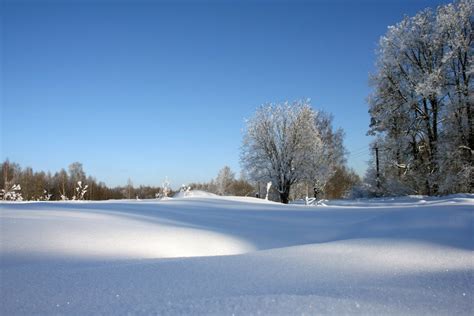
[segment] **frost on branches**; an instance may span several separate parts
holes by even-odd
[[[167,198],[171,191],[170,187],[170,183],[167,177],[166,176],[165,180],[162,185],[163,187],[162,191],[163,195],[162,197],[165,198]]]
[[[75,189],[75,193],[72,198],[72,200],[84,200],[84,197],[87,192],[88,185],[84,185],[83,187],[82,181],[78,181],[77,183],[77,187]]]
[[[0,200],[13,201],[21,201],[23,200],[20,190],[21,192],[21,186],[18,184],[14,184],[9,188],[5,189],[1,189],[0,192]]]
[[[232,183],[235,181],[235,175],[231,170],[229,166],[224,166],[219,172],[215,182],[217,189],[217,194],[222,195],[226,195],[230,194],[231,188]]]
[[[40,198],[41,201],[49,201],[51,199],[52,195],[53,194],[49,194],[47,190],[43,190],[43,194]]]
[[[369,99],[369,111],[371,118],[370,134],[378,136],[377,145],[381,151],[381,174],[385,183],[382,189],[385,193],[393,193],[393,185],[397,186],[396,191],[431,195],[474,191],[473,150],[474,149],[473,94],[472,32],[473,0],[462,0],[451,4],[441,6],[435,11],[425,9],[413,17],[408,17],[394,26],[389,27],[388,32],[380,40],[377,64],[377,73],[371,77],[373,92]]]
[[[342,145],[342,131],[332,132],[331,117],[321,112],[316,112],[311,108],[309,100],[290,103],[263,105],[258,109],[253,118],[247,121],[247,126],[242,148],[241,161],[243,166],[252,180],[268,183],[272,182],[279,194],[282,203],[288,203],[289,199],[290,189],[293,185],[299,182],[306,182],[315,183],[319,181],[325,181],[330,174],[335,164],[343,162],[344,151]]]
[[[183,184],[180,189],[180,193],[181,192],[183,193],[185,197],[190,195],[191,190],[191,186],[186,186],[188,185]]]

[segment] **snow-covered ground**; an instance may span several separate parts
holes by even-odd
[[[414,197],[382,200],[328,201],[319,206],[285,205],[249,198],[226,198],[194,192],[189,196],[159,201],[140,201],[0,203],[0,315],[31,314],[156,314],[281,315],[322,314],[461,314],[472,315],[474,311],[474,195],[433,198]]]

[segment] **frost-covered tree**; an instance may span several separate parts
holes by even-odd
[[[224,166],[219,172],[217,177],[215,181],[215,183],[217,187],[217,194],[222,195],[226,195],[230,194],[231,185],[235,180],[235,176],[234,172],[232,172],[229,166]]]
[[[428,9],[422,11],[413,17],[407,17],[394,26],[389,27],[388,32],[380,40],[377,62],[377,72],[371,78],[373,92],[369,99],[371,122],[369,134],[379,135],[378,145],[382,144],[384,150],[380,155],[385,161],[382,171],[386,181],[398,183],[408,191],[423,194],[434,194],[464,191],[472,191],[473,187],[472,179],[473,161],[472,153],[474,137],[473,130],[472,38],[472,26],[473,0],[464,0],[440,7],[435,11]]]
[[[290,103],[276,104],[269,104],[261,106],[252,118],[248,120],[243,142],[241,158],[242,165],[252,180],[266,183],[270,181],[279,193],[281,202],[288,203],[291,186],[298,182],[303,181],[314,183],[320,180],[324,181],[329,174],[328,170],[333,162],[338,160],[339,154],[335,154],[331,148],[325,146],[332,146],[339,142],[336,137],[332,137],[333,145],[325,139],[328,129],[332,129],[330,117],[312,109],[309,100]]]
[[[315,191],[323,194],[326,190],[327,182],[334,174],[337,170],[345,165],[346,161],[346,151],[343,144],[344,132],[341,128],[334,131],[332,126],[333,116],[320,110],[316,114],[315,122],[317,130],[319,134],[321,145],[318,149],[318,153],[314,156],[316,167],[310,170],[309,177],[309,186],[315,196]]]
[[[446,153],[441,156],[440,175],[441,173],[440,191],[445,193],[474,191],[474,168],[473,164],[474,152],[474,90],[472,78],[474,73],[473,54],[473,27],[474,21],[473,14],[474,0],[464,0],[438,8],[436,23],[438,31],[445,40],[445,51],[444,58],[446,66],[445,70],[446,86],[446,113],[443,118],[444,129],[441,136],[444,140],[440,145],[440,152]]]

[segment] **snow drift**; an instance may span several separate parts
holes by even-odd
[[[355,314],[472,314],[474,310],[474,262],[473,247],[474,199],[472,195],[428,199],[420,197],[365,201],[327,201],[326,206],[310,207],[298,205],[285,205],[249,198],[226,198],[198,193],[196,195],[159,201],[139,201],[8,203],[0,203],[1,243],[0,253],[1,291],[0,314],[166,314]]]
[[[217,195],[213,193],[205,192],[207,191],[195,190],[191,190],[189,191],[181,191],[176,193],[173,197],[176,198],[186,198],[193,197],[197,198],[202,197],[200,198],[213,197],[217,197]]]

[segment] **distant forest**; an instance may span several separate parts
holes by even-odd
[[[173,196],[176,192],[171,189],[168,180],[164,180],[163,186],[147,186],[141,185],[136,188],[130,178],[125,186],[108,187],[104,182],[98,181],[95,177],[85,174],[82,163],[78,162],[71,163],[67,170],[63,169],[55,173],[40,171],[35,171],[30,167],[22,168],[19,164],[6,160],[1,164],[0,173],[0,200],[20,200],[37,201],[60,200],[97,200],[120,199],[148,199],[161,198],[165,196]],[[255,186],[244,179],[235,179],[234,173],[226,166],[219,173],[216,179],[203,183],[192,183],[188,185],[182,186],[180,190],[196,189],[203,190],[220,195],[255,196]]]
[[[63,169],[53,174],[49,172],[39,171],[34,171],[31,167],[21,168],[19,164],[7,160],[1,164],[0,175],[0,188],[4,194],[9,192],[11,193],[21,194],[21,200],[78,200],[82,199],[89,200],[128,199],[142,198],[147,199],[156,197],[164,190],[160,187],[144,186],[134,187],[129,179],[127,186],[108,187],[105,183],[98,181],[93,177],[86,174],[81,163],[77,162],[70,164],[67,171]],[[3,199],[15,199],[5,197]]]
[[[67,170],[63,168],[55,173],[40,171],[35,171],[30,167],[22,168],[19,164],[6,160],[0,166],[0,200],[26,200],[30,201],[69,200],[97,200],[120,199],[150,199],[161,198],[165,196],[172,196],[177,192],[171,189],[166,179],[162,186],[134,186],[130,178],[125,186],[108,187],[104,182],[99,181],[94,177],[86,174],[81,163],[77,162],[70,164]],[[219,195],[238,196],[248,196],[265,198],[266,192],[266,183],[249,181],[243,173],[237,179],[235,173],[226,165],[218,173],[215,179],[211,179],[209,182],[193,183],[181,187],[180,190],[202,190]],[[325,190],[320,193],[319,198],[342,198],[356,185],[360,184],[360,180],[354,172],[343,167],[335,172],[326,185]],[[292,199],[304,198],[309,192],[308,186],[296,186],[292,195]],[[269,193],[269,199],[278,201],[278,193],[273,186]]]

